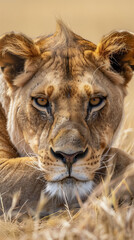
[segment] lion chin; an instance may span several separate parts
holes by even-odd
[[[81,200],[85,200],[90,194],[95,186],[95,184],[92,180],[86,181],[79,181],[75,179],[70,177],[69,179],[69,177],[62,180],[63,181],[53,182],[47,182],[45,192],[51,198],[55,198],[55,196],[58,200],[63,201],[66,199],[69,202],[67,203],[74,201],[72,200],[76,200],[79,196]]]

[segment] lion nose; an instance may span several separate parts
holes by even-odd
[[[83,158],[87,155],[88,151],[88,147],[85,151],[74,152],[76,153],[71,154],[67,154],[63,152],[57,151],[55,152],[51,147],[51,152],[53,156],[57,159],[60,159],[63,163],[67,165],[67,166],[69,169],[72,165],[73,164],[78,160]]]

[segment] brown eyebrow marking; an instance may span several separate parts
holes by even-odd
[[[52,94],[54,90],[54,87],[53,86],[49,86],[47,89],[47,95],[50,97]]]
[[[89,97],[92,93],[93,91],[93,90],[92,86],[86,85],[84,85],[84,89],[86,92]]]

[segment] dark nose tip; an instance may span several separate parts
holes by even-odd
[[[69,167],[78,160],[83,158],[87,155],[88,151],[88,147],[84,152],[82,151],[76,152],[72,154],[67,154],[63,152],[57,151],[55,152],[51,147],[51,152],[53,156],[57,159],[59,159],[65,164]]]

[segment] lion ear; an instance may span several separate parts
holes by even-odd
[[[134,34],[126,31],[120,31],[118,32],[116,31],[104,37],[97,47],[96,51],[95,52],[95,56],[99,62],[100,60],[104,65],[108,63],[110,70],[111,70],[119,74],[124,77],[124,84],[126,85],[131,79],[133,75],[134,65]]]
[[[35,44],[32,39],[29,38],[22,34],[16,34],[12,32],[1,37],[0,40],[0,66],[5,78],[11,86],[13,84],[13,80],[20,74],[24,71],[24,68],[26,60],[35,57],[39,56],[40,52],[38,47]]]

